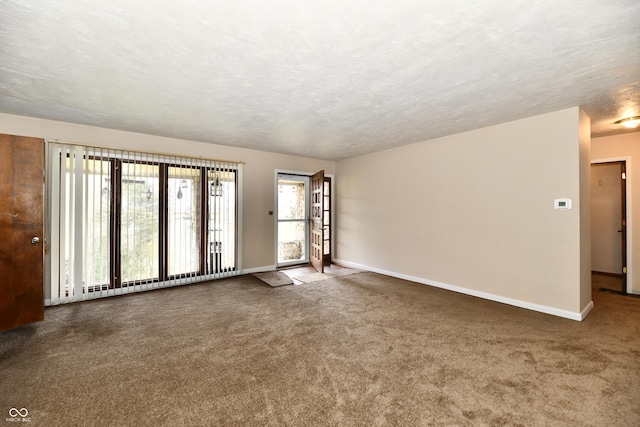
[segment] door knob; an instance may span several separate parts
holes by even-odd
[[[617,232],[619,232],[619,233],[623,231],[622,229],[618,229]]]
[[[37,245],[40,241],[39,237],[35,236],[37,237],[33,237],[31,241],[32,244]]]

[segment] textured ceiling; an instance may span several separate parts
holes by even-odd
[[[421,0],[245,0],[223,1],[201,0],[46,0],[0,0],[0,112],[333,160],[411,143],[579,105],[591,116],[593,137],[622,132],[613,122],[627,115],[640,115],[640,2],[636,0],[478,0],[429,1]]]

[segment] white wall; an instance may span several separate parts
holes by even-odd
[[[588,118],[576,107],[565,110],[345,160],[337,163],[204,143],[167,138],[11,115],[0,114],[0,132],[125,149],[244,161],[243,268],[252,269],[275,264],[274,222],[268,211],[274,209],[274,169],[313,172],[320,169],[336,175],[336,257],[353,264],[537,310],[572,318],[581,318],[590,308],[590,245],[588,209],[588,161],[589,157]],[[568,211],[553,211],[553,198],[571,197],[575,209]]]
[[[60,140],[68,142],[149,152],[156,152],[245,162],[244,168],[243,205],[243,269],[253,269],[275,265],[275,236],[273,216],[268,216],[268,211],[274,211],[275,203],[274,173],[276,169],[291,170],[313,173],[323,168],[328,175],[335,173],[335,163],[333,162],[204,143],[80,125],[5,114],[0,114],[0,133]]]
[[[597,161],[627,159],[627,201],[628,249],[628,277],[629,281],[627,291],[631,293],[640,294],[640,280],[636,277],[640,271],[640,216],[640,169],[640,131],[620,135],[596,138],[592,139],[591,154],[591,159]]]
[[[336,165],[337,258],[353,265],[367,266],[375,270],[500,301],[576,319],[582,318],[591,308],[589,216],[589,118],[576,107],[565,110],[340,161]],[[565,211],[554,210],[554,198],[572,198],[574,209]]]

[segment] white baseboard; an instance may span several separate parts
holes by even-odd
[[[573,320],[580,321],[584,319],[594,306],[592,300],[582,312],[573,312],[510,298],[484,292],[444,283],[385,270],[356,263],[340,259],[333,259],[337,263],[349,267],[365,270],[402,279],[419,283],[444,289],[489,300],[506,304],[539,312],[553,315]]]
[[[250,268],[244,269],[242,270],[242,274],[249,274],[265,272],[272,271],[276,270],[277,266],[275,265],[267,265],[269,266],[265,266]]]
[[[580,318],[576,320],[583,320],[590,312],[593,308],[594,306],[593,301],[590,301],[580,314]]]

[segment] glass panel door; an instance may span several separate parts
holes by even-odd
[[[167,214],[168,222],[167,226],[168,238],[168,276],[175,276],[196,275],[200,270],[200,244],[201,238],[200,227],[201,195],[201,168],[179,167],[168,167],[168,205]]]
[[[236,261],[236,191],[236,171],[227,169],[209,169],[207,173],[207,183],[209,201],[208,208],[208,241],[208,256],[206,260],[207,274],[235,271]]]
[[[65,244],[60,244],[64,261],[61,277],[65,284],[64,296],[69,296],[74,291],[68,286],[74,282],[74,263],[83,263],[87,264],[82,269],[81,284],[90,284],[90,290],[108,288],[111,274],[110,243],[111,205],[112,183],[111,184],[112,164],[108,159],[104,160],[97,157],[87,158],[83,156],[83,165],[81,170],[74,170],[75,159],[68,157],[66,153],[62,153],[63,158],[62,169],[63,174],[60,178],[62,201],[60,208],[60,239]],[[75,259],[74,254],[75,247],[71,243],[77,241],[76,230],[82,230],[82,246],[86,251],[81,260]],[[82,204],[83,208],[82,217],[85,223],[79,224],[80,220],[76,216],[75,208],[73,202],[76,192],[81,192],[84,199]],[[79,177],[82,184],[81,189],[75,186]]]
[[[158,196],[159,178],[159,166],[154,164],[122,162],[120,205],[120,219],[121,283],[153,281],[159,279],[159,200]]]
[[[309,212],[307,203],[309,188],[309,177],[293,175],[278,174],[277,215],[277,266],[283,266],[309,262],[308,237]]]

